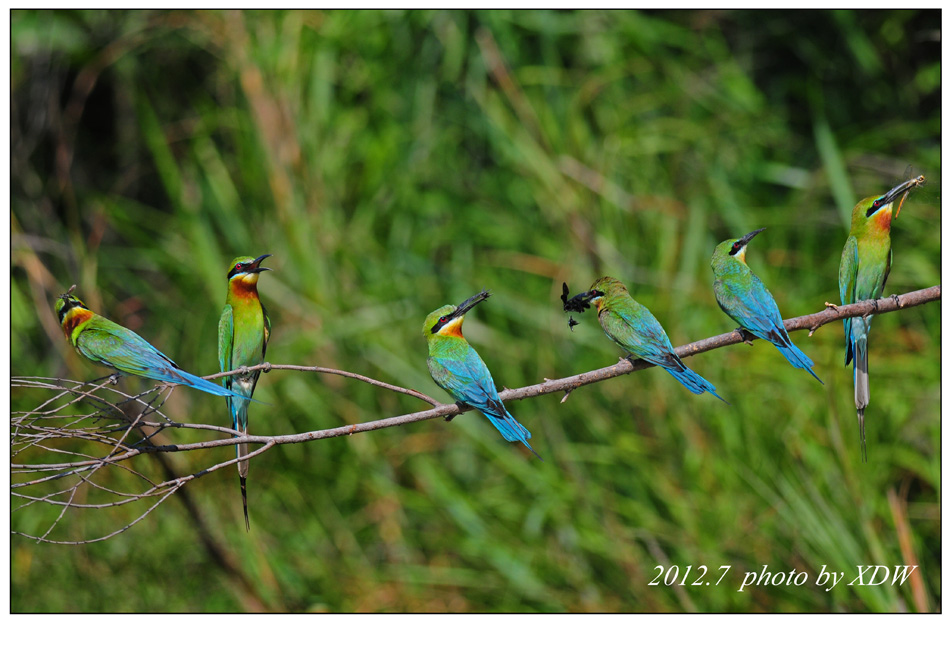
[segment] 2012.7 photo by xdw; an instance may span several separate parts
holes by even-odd
[[[941,287],[940,12],[933,10],[841,11],[664,10],[209,10],[15,10],[11,12],[11,275],[10,279],[11,611],[15,613],[941,613],[940,424]]]

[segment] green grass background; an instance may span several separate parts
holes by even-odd
[[[931,182],[908,200],[893,227],[894,263],[887,292],[903,292],[939,283],[940,15],[938,11],[808,12],[211,12],[12,11],[11,345],[13,374],[94,378],[104,373],[69,350],[50,305],[72,282],[90,307],[137,331],[193,373],[217,372],[215,330],[233,256],[273,253],[259,287],[274,324],[269,361],[343,368],[448,399],[428,377],[421,323],[429,311],[489,287],[494,295],[469,315],[465,332],[502,386],[516,387],[612,364],[620,354],[588,313],[572,334],[558,300],[563,280],[577,293],[602,274],[617,276],[656,314],[677,346],[734,328],[715,303],[708,260],[717,242],[768,226],[749,248],[748,261],[773,292],[786,318],[816,311],[837,298],[837,267],[855,201],[901,182],[909,164]],[[13,612],[396,611],[719,611],[864,612],[940,610],[940,305],[935,303],[875,318],[871,341],[872,402],[867,411],[869,462],[863,465],[840,324],[791,336],[813,359],[824,387],[763,344],[717,350],[687,361],[733,404],[691,395],[661,370],[648,370],[577,390],[565,404],[552,395],[509,404],[546,463],[502,438],[476,414],[276,449],[252,461],[248,483],[252,530],[245,534],[234,468],[200,478],[186,487],[200,517],[236,569],[221,565],[197,535],[196,523],[176,497],[120,537],[84,546],[57,546],[11,537]],[[423,409],[420,401],[342,378],[276,371],[262,377],[249,420],[253,433],[273,435],[339,426]],[[121,526],[132,512],[70,512],[49,536],[59,539],[94,538]],[[167,409],[178,420],[227,424],[225,401],[179,389]],[[919,586],[848,587],[858,565],[918,564]],[[657,564],[732,569],[719,586],[651,586]],[[806,585],[737,590],[746,571],[807,571]],[[12,513],[12,529],[40,535],[57,513],[37,505]],[[225,461],[230,448],[169,457],[182,472]],[[848,578],[827,593],[813,582],[824,565]],[[44,396],[16,389],[13,410],[35,407]],[[207,436],[178,430],[173,442]],[[153,460],[135,463],[160,478]]]

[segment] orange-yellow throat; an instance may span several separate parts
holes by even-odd
[[[444,326],[438,333],[439,335],[463,338],[462,329],[463,317],[459,316]]]
[[[94,313],[86,308],[78,306],[74,306],[67,312],[62,321],[62,327],[67,338],[72,342],[74,331],[78,337],[78,334],[75,329],[92,318]]]

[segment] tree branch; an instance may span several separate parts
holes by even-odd
[[[11,495],[25,501],[16,510],[40,502],[64,507],[53,523],[42,536],[16,533],[39,541],[56,542],[46,538],[69,508],[103,508],[119,506],[138,499],[159,499],[129,524],[102,537],[85,541],[99,541],[123,532],[146,516],[185,483],[201,476],[259,455],[274,446],[344,436],[443,417],[447,418],[472,409],[453,403],[443,404],[420,392],[389,384],[357,374],[329,368],[266,364],[212,375],[208,379],[260,369],[265,372],[275,369],[335,374],[355,379],[426,401],[435,407],[428,410],[328,429],[276,436],[248,435],[217,425],[183,423],[170,420],[161,410],[170,386],[162,385],[138,395],[128,395],[106,382],[84,389],[85,384],[69,380],[12,377],[11,386],[52,390],[58,394],[31,411],[11,413],[12,459],[33,447],[68,459],[51,463],[35,464],[11,463],[11,474],[41,475],[37,478],[11,485]],[[181,452],[240,444],[263,444],[242,457],[218,463],[202,470],[157,483],[121,464],[143,454]],[[818,313],[784,320],[787,331],[809,329],[809,336],[822,325],[840,320],[901,310],[941,299],[941,286],[936,286],[897,296],[826,309]],[[564,392],[563,402],[577,388],[653,366],[641,360],[622,359],[614,365],[499,393],[503,401],[510,401],[559,392]],[[105,465],[111,469],[128,472],[137,481],[146,483],[148,489],[137,493],[118,492],[93,483],[89,478]],[[225,434],[224,438],[194,443],[153,445],[150,440],[166,428],[204,430]],[[681,358],[744,342],[739,329],[678,347],[675,351]],[[93,445],[108,447],[108,454],[98,457],[79,452],[51,448],[46,441],[69,438]],[[83,484],[127,499],[102,503],[77,504],[73,501],[78,486]],[[22,489],[67,478],[77,479],[71,486],[40,496],[23,494]],[[98,408],[91,414],[65,415],[64,407],[77,407],[83,398]],[[156,431],[134,444],[125,442],[132,428],[151,427]],[[122,398],[116,402],[93,395],[94,391],[114,393]],[[79,428],[79,423],[89,420],[95,425]],[[151,400],[144,399],[150,393],[157,393]],[[65,501],[55,498],[66,495]]]

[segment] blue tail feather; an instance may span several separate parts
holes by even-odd
[[[789,343],[789,346],[783,347],[776,346],[790,364],[794,367],[807,370],[816,380],[823,384],[823,382],[812,370],[814,363],[807,355],[792,343]]]
[[[229,407],[232,417],[232,429],[246,434],[248,430],[247,419],[247,409],[251,398],[234,392],[234,397],[229,398]],[[246,481],[249,465],[248,461],[238,462],[238,468],[246,528],[249,532],[249,517],[247,504]],[[248,453],[248,444],[238,444],[236,448],[236,456],[240,458]]]
[[[247,412],[249,404],[253,399],[235,392],[229,399],[229,408],[231,413],[233,430],[240,431],[245,431],[247,428]]]
[[[534,455],[543,460],[530,445],[527,440],[531,438],[530,432],[513,417],[507,411],[501,418],[484,412],[485,415],[507,441],[516,442],[520,442],[530,450]]]
[[[702,394],[707,391],[725,403],[730,404],[716,393],[715,387],[702,377],[690,369],[680,361],[681,369],[674,367],[664,367],[672,376],[689,390],[695,394]]]
[[[847,348],[846,365],[853,362],[853,376],[856,410],[859,423],[859,429],[863,461],[867,463],[867,452],[864,413],[869,401],[869,385],[867,339],[868,332],[870,325],[870,317],[865,318],[854,318],[845,321],[846,325],[845,333],[848,338]]]
[[[235,397],[241,396],[236,393],[216,383],[202,378],[180,369],[169,369],[167,370],[155,370],[152,377],[156,380],[184,385],[216,396]]]

